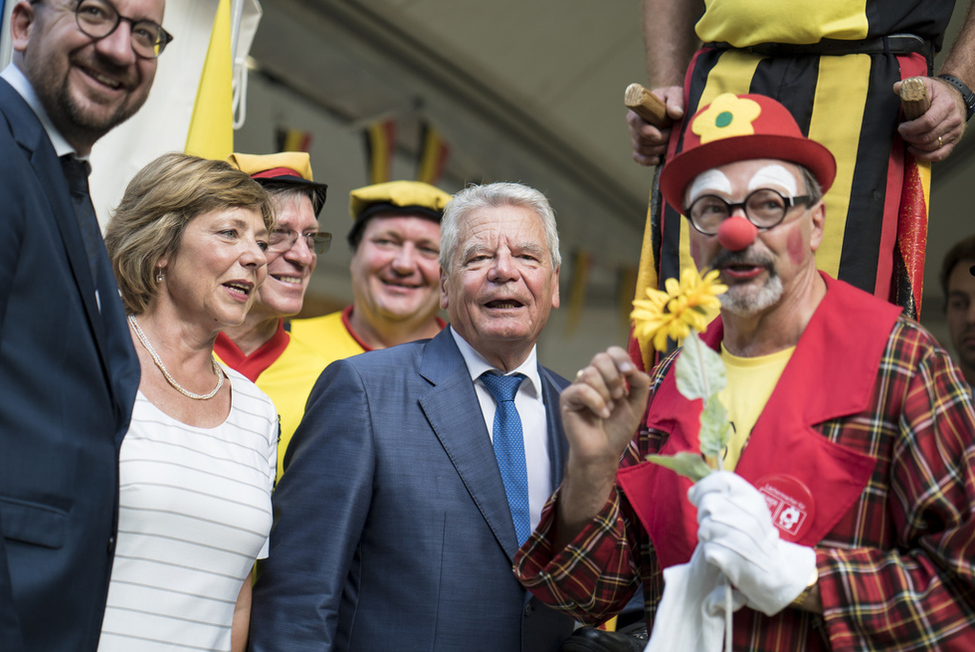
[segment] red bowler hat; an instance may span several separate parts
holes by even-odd
[[[763,158],[784,160],[807,167],[825,192],[832,185],[836,171],[835,159],[826,147],[804,136],[792,115],[784,106],[772,98],[755,94],[736,95],[728,93],[719,96],[710,104],[693,115],[683,136],[683,150],[666,163],[660,175],[659,185],[662,195],[670,205],[683,212],[684,190],[701,173],[728,163]]]

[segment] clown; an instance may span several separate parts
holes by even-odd
[[[439,316],[439,280],[440,220],[451,195],[424,182],[399,180],[357,188],[350,193],[350,213],[354,221],[347,238],[353,253],[349,268],[352,281],[353,302],[343,310],[323,316],[292,321],[292,334],[326,359],[328,363],[367,351],[386,348],[407,342],[434,337],[446,324]]]
[[[934,338],[897,308],[815,269],[827,215],[821,194],[831,185],[837,168],[828,149],[802,135],[792,116],[778,102],[759,95],[723,95],[692,117],[682,151],[661,171],[661,194],[689,220],[690,250],[698,267],[716,270],[729,291],[721,297],[721,313],[701,339],[720,353],[728,373],[728,386],[719,396],[735,428],[724,455],[724,470],[694,483],[644,459],[647,454],[700,451],[697,434],[701,402],[686,400],[677,389],[674,366],[680,350],[667,358],[647,377],[619,347],[597,355],[562,394],[561,410],[570,446],[565,478],[515,562],[516,574],[537,596],[586,622],[599,622],[620,609],[642,580],[649,628],[657,624],[679,636],[692,626],[659,613],[665,578],[708,577],[714,590],[726,580],[734,587],[734,648],[761,651],[848,649],[943,649],[969,641],[975,620],[975,523],[969,506],[975,498],[975,412],[960,372]],[[721,611],[704,586],[698,605]],[[659,649],[689,649],[668,638]]]

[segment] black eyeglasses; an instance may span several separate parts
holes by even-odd
[[[278,228],[273,230],[269,239],[268,253],[283,253],[288,251],[296,244],[299,234],[305,241],[305,243],[309,250],[319,254],[325,253],[330,247],[332,237],[331,233],[323,232],[300,234],[295,231],[291,229]]]
[[[75,10],[77,24],[80,30],[89,37],[100,39],[107,37],[114,32],[122,21],[129,22],[131,29],[130,38],[133,51],[141,58],[156,59],[164,50],[167,44],[173,40],[173,36],[152,20],[136,20],[120,15],[113,5],[106,0],[80,0]]]
[[[704,195],[696,199],[684,212],[696,230],[707,235],[715,235],[723,221],[731,216],[734,211],[739,208],[743,209],[746,218],[760,230],[771,229],[783,221],[790,208],[799,205],[809,206],[814,202],[811,196],[785,197],[776,191],[769,189],[758,189],[748,195],[743,202],[731,203],[715,195]]]

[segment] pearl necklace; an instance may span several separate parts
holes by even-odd
[[[204,400],[213,398],[222,387],[224,383],[224,376],[212,354],[210,355],[214,373],[218,376],[217,386],[210,392],[206,394],[197,394],[183,388],[170,374],[164,365],[161,359],[149,342],[145,334],[137,322],[134,315],[129,315],[128,319],[136,335],[166,379],[171,386],[184,395],[195,400]]]

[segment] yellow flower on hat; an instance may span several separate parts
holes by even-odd
[[[728,287],[717,282],[719,271],[711,270],[702,278],[692,266],[682,272],[680,282],[672,278],[665,280],[666,292],[647,288],[647,298],[634,300],[631,318],[634,322],[634,335],[642,341],[652,340],[655,350],[664,351],[668,337],[679,342],[688,336],[691,329],[702,333],[720,310],[720,302],[717,296],[725,292]]]
[[[753,122],[761,114],[761,106],[753,100],[738,97],[730,93],[726,93],[717,97],[706,110],[700,113],[691,125],[692,132],[700,137],[701,144],[730,137],[750,135],[754,134]]]

